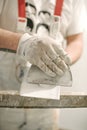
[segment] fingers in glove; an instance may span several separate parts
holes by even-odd
[[[44,56],[43,55],[41,59],[45,64],[52,72],[53,72],[61,76],[62,74],[63,76],[63,72],[60,67],[55,64],[45,53]]]
[[[41,60],[40,59],[37,65],[40,69],[48,75],[52,77],[55,77],[56,75],[45,63]]]
[[[52,62],[54,62],[56,65],[58,70],[57,70],[54,68],[55,69],[57,74],[60,75],[64,74],[63,73],[63,71],[64,73],[67,68],[67,65],[65,63],[59,56],[59,54],[57,54],[58,52],[56,54],[56,52],[52,46],[50,46],[50,48],[46,53],[49,58],[51,58]],[[57,47],[58,47],[58,46],[57,45]],[[62,50],[63,50],[63,49],[62,48]],[[65,53],[64,52],[64,54],[65,54]],[[51,66],[51,68],[52,68],[52,67]]]
[[[49,46],[48,50],[47,48],[45,52],[51,60],[53,60],[57,57],[57,53],[56,52],[52,46]]]
[[[62,45],[53,44],[53,47],[56,52],[60,57],[61,58],[65,61],[66,64],[70,65],[71,64],[71,60],[69,56],[64,50],[61,46]]]
[[[70,57],[67,53],[66,55],[60,57],[63,59],[64,59],[64,60],[67,65],[71,65],[72,62]]]
[[[63,60],[58,56],[59,57],[55,57],[57,58],[52,61],[64,72],[65,72],[68,68],[65,62],[63,61],[65,60]]]

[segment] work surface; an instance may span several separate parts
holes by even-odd
[[[66,92],[61,94],[60,100],[45,99],[41,99],[28,97],[20,96],[18,92],[16,91],[0,91],[0,107],[9,108],[83,108],[87,107],[87,93],[77,92],[70,93]]]

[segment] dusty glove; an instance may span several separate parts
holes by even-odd
[[[71,62],[71,61],[69,57],[62,47],[58,44],[57,43],[56,41],[51,38],[47,36],[43,37],[40,36],[40,37],[36,35],[35,36],[31,36],[31,38],[28,34],[24,34],[20,40],[17,52],[19,55],[23,55],[26,59],[27,60],[32,64],[37,66],[44,72],[48,75],[54,77],[57,75],[55,74],[62,75],[63,75],[66,70],[67,68],[68,70],[68,66]]]

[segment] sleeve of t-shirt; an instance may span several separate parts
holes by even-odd
[[[86,18],[85,15],[86,17],[86,12],[84,2],[84,0],[73,0],[73,4],[72,2],[73,6],[72,11],[72,19],[70,25],[68,27],[67,32],[67,36],[73,35],[83,32],[85,27],[86,22]]]

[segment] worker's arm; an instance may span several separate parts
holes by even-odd
[[[78,33],[80,34],[74,35],[67,37],[67,45],[68,43],[66,50],[70,56],[72,60],[72,64],[76,62],[80,57],[82,53],[83,47],[83,33]]]
[[[30,35],[26,33],[22,36],[22,34],[15,33],[1,29],[0,30],[0,48],[5,48],[13,50],[17,50],[17,54],[21,56],[26,57],[24,58],[30,62],[30,63],[35,65],[37,66],[43,71],[50,76],[54,76],[53,77],[57,74],[59,75],[63,75],[67,68],[67,64],[69,64],[71,63],[71,59],[70,58],[66,53],[62,47],[53,39],[47,36],[39,37],[35,35],[36,36],[30,36]]]
[[[16,51],[18,46],[19,40],[22,35],[23,34],[16,33],[2,29],[0,29],[0,48],[4,48]]]

